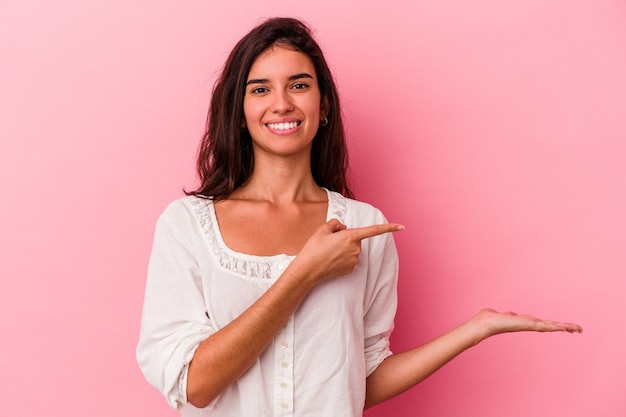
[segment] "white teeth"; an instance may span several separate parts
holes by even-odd
[[[267,126],[272,129],[277,130],[283,130],[292,129],[298,126],[299,122],[281,122],[279,123],[268,123]]]

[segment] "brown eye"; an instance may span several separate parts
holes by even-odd
[[[292,89],[299,90],[307,88],[309,86],[305,83],[297,83],[292,86]]]

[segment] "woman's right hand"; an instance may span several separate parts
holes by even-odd
[[[357,228],[348,228],[336,219],[332,219],[318,228],[305,244],[295,259],[293,263],[304,264],[310,273],[308,277],[313,279],[315,283],[335,277],[351,273],[358,261],[361,250],[361,241],[367,238],[404,229],[401,224],[380,224]]]

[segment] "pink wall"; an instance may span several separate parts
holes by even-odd
[[[343,94],[358,195],[383,209],[391,219],[408,225],[397,238],[401,259],[400,305],[393,345],[398,350],[421,343],[488,306],[578,322],[585,326],[584,335],[506,335],[484,342],[411,391],[368,412],[366,416],[625,416],[626,365],[623,300],[626,292],[626,6],[623,1],[444,1],[383,2],[322,0],[315,2],[249,1],[1,1],[0,8],[0,244],[1,390],[3,416],[173,416],[162,397],[143,380],[134,358],[147,260],[156,215],[194,181],[193,160],[214,78],[235,40],[266,16],[291,15],[304,18],[316,28]]]

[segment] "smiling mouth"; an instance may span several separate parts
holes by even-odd
[[[300,125],[302,123],[299,121],[295,122],[289,122],[271,123],[267,123],[266,126],[271,129],[279,131],[292,129]]]

